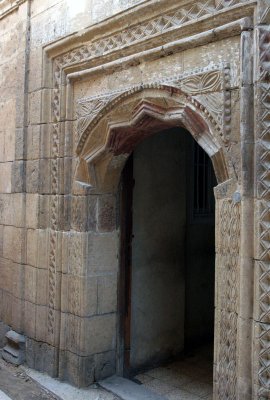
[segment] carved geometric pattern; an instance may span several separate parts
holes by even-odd
[[[270,23],[270,5],[269,0],[261,0],[259,1],[258,10],[258,14],[260,22],[261,23],[265,24]]]
[[[257,195],[260,201],[259,208],[258,222],[259,236],[258,250],[259,270],[259,311],[260,329],[258,341],[259,351],[259,365],[258,378],[259,382],[258,399],[270,399],[270,326],[266,324],[270,324],[270,78],[270,67],[269,63],[270,55],[270,30],[263,28],[259,28],[258,32],[259,46],[259,65],[257,66],[258,76],[257,90],[258,122],[257,140],[259,144],[257,150],[258,159],[256,163],[257,167]],[[267,19],[269,14],[269,4],[264,10],[261,3],[260,3],[261,19]]]
[[[57,238],[57,233],[58,203],[58,167],[59,145],[58,128],[58,124],[53,124],[52,145],[52,149],[53,157],[51,163],[51,189],[52,193],[50,213],[51,218],[50,235],[50,243],[49,266],[49,276],[48,295],[49,299],[48,304],[49,309],[48,312],[48,329],[49,333],[53,334],[55,322],[54,311],[56,308],[56,289],[57,269],[56,260]]]
[[[270,324],[270,306],[269,308],[270,300],[270,263],[268,262],[259,262],[259,290],[260,312],[260,321]]]
[[[99,39],[65,54],[59,57],[54,60],[54,87],[55,91],[53,103],[53,109],[55,120],[59,121],[59,107],[61,79],[61,73],[63,68],[72,64],[80,63],[89,60],[94,57],[98,57],[130,45],[180,27],[191,21],[194,21],[206,16],[210,16],[214,13],[223,9],[246,2],[244,0],[203,0],[191,4],[181,5],[180,8],[154,18],[146,22],[129,28],[103,39]]]
[[[55,122],[54,129],[51,153],[52,161],[51,173],[52,183],[51,218],[50,251],[49,276],[49,304],[50,309],[48,322],[50,332],[53,333],[54,318],[52,310],[55,308],[56,288],[56,233],[53,232],[54,228],[58,229],[56,220],[57,212],[57,199],[59,174],[57,161],[59,149],[58,148],[60,140],[60,119],[61,85],[65,75],[64,68],[70,65],[87,61],[95,57],[101,56],[123,48],[136,43],[179,28],[190,22],[213,14],[223,9],[246,2],[243,0],[202,0],[194,3],[185,4],[175,10],[159,16],[140,24],[121,31],[106,38],[91,41],[91,43],[80,47],[54,59],[53,62],[53,81],[52,112],[53,122]]]
[[[205,69],[188,72],[182,75],[157,82],[142,84],[137,86],[129,87],[107,93],[99,96],[95,96],[78,100],[77,105],[77,115],[78,119],[77,130],[77,154],[81,151],[89,133],[103,116],[105,112],[107,112],[124,98],[142,90],[155,88],[167,90],[177,89],[187,96],[187,102],[190,101],[203,112],[216,128],[224,144],[228,145],[229,141],[230,125],[230,80],[229,67],[226,63],[209,67]],[[222,91],[221,95],[220,93],[213,94],[208,92]],[[198,94],[198,96],[190,96]]]
[[[220,301],[219,308],[220,306],[220,345],[217,370],[218,376],[218,395],[220,400],[227,399],[233,400],[236,399],[236,393],[237,373],[236,369],[237,353],[237,326],[239,269],[240,237],[240,203],[235,203],[229,199],[223,200],[220,212],[220,228],[219,232],[220,242],[220,252],[217,264],[221,274],[220,279],[222,286],[219,291]]]
[[[260,386],[258,394],[260,399],[269,399],[269,393],[270,371],[270,360],[269,356],[270,352],[270,325],[264,324],[260,324],[260,330],[258,339],[261,350],[259,354],[259,384]]]

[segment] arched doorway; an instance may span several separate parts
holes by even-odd
[[[236,175],[232,161],[234,158],[233,149],[227,146],[226,131],[197,99],[187,95],[178,88],[154,83],[142,85],[107,97],[93,98],[94,105],[101,102],[101,109],[98,114],[92,113],[87,117],[88,127],[81,136],[77,146],[78,161],[75,172],[74,191],[78,194],[88,191],[99,198],[106,194],[116,198],[119,186],[119,182],[124,165],[131,154],[146,139],[165,129],[185,127],[210,158],[213,165],[218,184],[216,190],[216,232],[217,242],[215,302],[216,306],[215,333],[215,358],[214,367],[218,382],[214,388],[214,394],[218,391],[234,395],[236,391],[236,351],[237,329],[238,280],[237,270],[239,262],[240,230],[240,206]],[[111,358],[108,362],[118,374],[123,374],[123,334],[119,336],[119,316],[127,312],[121,303],[112,315],[116,324],[107,327],[106,331],[110,339],[109,344],[116,352],[110,353]],[[124,258],[122,253],[119,257],[119,249],[123,252],[124,246],[119,243],[119,225],[114,217],[117,213],[112,212],[108,217],[113,231],[105,237],[102,232],[98,233],[106,242],[101,251],[107,254],[107,241],[112,237],[113,241],[109,253],[115,269],[119,267],[119,260]],[[103,272],[103,263],[98,267]],[[117,332],[119,340],[114,340]],[[106,351],[105,345],[100,351]],[[122,280],[119,286],[124,286]],[[120,300],[126,297],[120,295]],[[95,248],[93,253],[97,254]]]
[[[215,243],[214,236],[215,227],[213,187],[216,183],[210,158],[185,129],[177,127],[165,130],[155,134],[140,143],[129,158],[122,173],[121,190],[121,228],[122,232],[121,249],[121,288],[120,293],[122,304],[123,367],[124,375],[133,377],[152,388],[168,385],[170,378],[179,376],[171,386],[171,390],[185,390],[190,380],[197,378],[199,369],[208,371],[208,377],[211,382],[212,369],[214,322]],[[185,368],[185,361],[189,366],[189,379],[182,379],[178,361]],[[195,366],[199,359],[201,366]],[[192,372],[192,360],[195,364]],[[204,384],[207,377],[204,373]]]

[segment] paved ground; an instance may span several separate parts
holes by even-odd
[[[194,354],[189,355],[179,361],[169,364],[163,367],[155,368],[142,374],[137,375],[136,379],[141,382],[144,386],[160,395],[163,395],[166,400],[212,400],[213,384],[213,372],[212,349],[207,346],[207,347],[202,348]]]
[[[166,400],[212,400],[212,358],[211,349],[205,347],[195,354],[190,354],[181,360],[140,374],[135,377],[136,381],[142,384],[141,391],[144,387],[150,390]],[[17,367],[7,363],[0,358],[0,400],[121,400],[117,396],[104,390],[98,385],[93,385],[88,388],[80,389],[52,378],[45,374],[35,371],[23,366]],[[136,394],[132,397],[130,393],[127,393],[131,399],[137,398]]]

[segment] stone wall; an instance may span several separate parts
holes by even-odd
[[[118,331],[117,281],[119,258],[119,235],[116,200],[119,177],[125,161],[138,142],[158,129],[179,125],[186,127],[211,158],[219,184],[216,189],[216,245],[217,257],[216,268],[215,399],[269,398],[269,338],[268,263],[268,148],[269,36],[269,0],[212,0],[196,2],[184,1],[108,1],[106,6],[98,0],[56,1],[1,0],[0,5],[1,46],[0,155],[0,320],[27,337],[27,361],[29,365],[79,385],[84,385],[115,372],[121,352]],[[256,168],[254,181],[254,144],[256,140]],[[256,291],[255,303],[252,295],[254,278]],[[253,118],[255,114],[256,137],[254,141]],[[254,215],[254,197],[258,198]],[[255,275],[253,258],[257,258]],[[254,231],[256,248],[253,253]]]

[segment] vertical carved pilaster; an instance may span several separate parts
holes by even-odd
[[[237,398],[237,326],[239,293],[239,274],[240,230],[240,203],[235,203],[230,199],[225,199],[221,201],[218,217],[218,250],[217,265],[218,283],[217,316],[216,320],[219,325],[217,329],[219,333],[218,343],[216,345],[216,384],[215,395],[217,400],[233,400]]]
[[[262,25],[257,28],[257,47],[258,49],[256,82],[255,91],[257,123],[256,138],[257,145],[256,152],[257,157],[256,162],[256,178],[257,216],[255,233],[256,263],[256,282],[255,317],[257,321],[255,325],[255,358],[254,362],[255,370],[255,382],[259,385],[255,389],[257,399],[270,399],[270,287],[270,183],[270,85],[270,31],[268,27]],[[267,7],[262,7],[266,2],[260,2],[259,14],[264,20],[269,13],[269,3]]]

